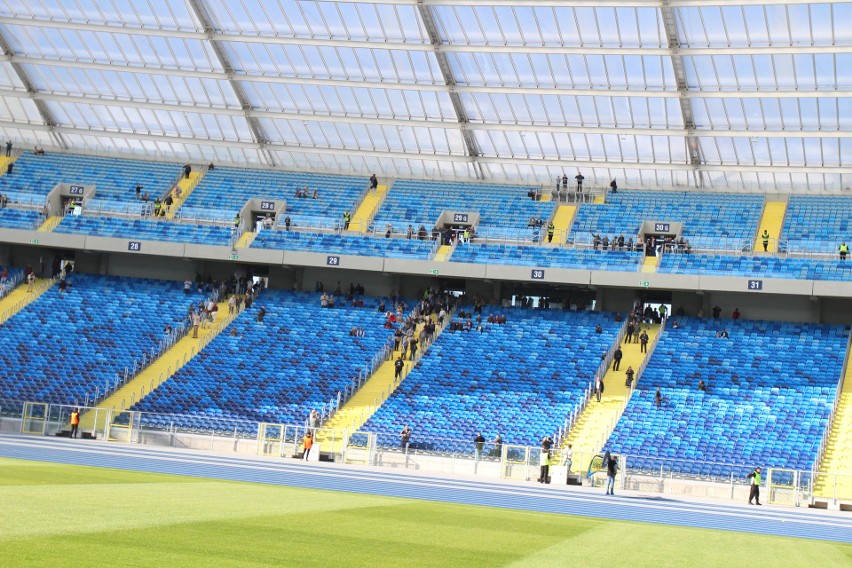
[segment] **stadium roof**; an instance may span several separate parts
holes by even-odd
[[[852,187],[852,1],[762,0],[375,0],[371,2],[265,0],[0,0],[0,130],[19,145],[140,154],[181,159],[282,166],[286,168],[421,177],[543,182],[581,169],[588,182],[602,184],[614,176],[623,185],[819,190]]]

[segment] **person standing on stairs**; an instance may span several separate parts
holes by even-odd
[[[394,379],[402,379],[402,372],[404,367],[404,363],[401,354],[394,364]]]
[[[634,380],[635,371],[632,368],[632,366],[629,366],[625,373],[626,377],[625,386],[629,388],[631,387]]]
[[[647,332],[643,330],[639,336],[640,344],[640,353],[647,353],[647,347],[649,339]]]
[[[602,376],[596,379],[595,390],[596,398],[597,402],[601,402],[601,398],[605,388]]]
[[[547,231],[548,237],[548,241],[550,244],[553,240],[553,238],[555,230],[555,225],[552,220],[548,223]]]
[[[189,179],[192,168],[190,164],[186,164],[183,169],[185,179]]]
[[[377,189],[378,185],[378,181],[377,177],[374,172],[369,178],[370,182],[370,187],[371,193],[375,193]]]
[[[767,229],[764,229],[764,230],[761,236],[762,243],[764,252],[768,251],[768,246],[770,238],[770,236]]]
[[[613,362],[612,369],[617,372],[620,368],[620,363],[623,357],[623,353],[620,344],[613,354]]]
[[[343,212],[344,230],[348,230],[351,220],[351,216],[350,212],[347,210]]]

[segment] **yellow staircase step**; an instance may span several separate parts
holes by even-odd
[[[15,161],[16,157],[14,156],[8,157],[4,156],[0,156],[0,175],[4,175],[7,171],[8,164]]]
[[[758,236],[755,242],[754,252],[763,252],[763,242],[761,236],[766,229],[770,237],[768,245],[768,252],[777,252],[777,243],[781,233],[786,212],[787,202],[766,202],[758,231]]]
[[[541,194],[540,198],[540,202],[551,202],[552,200],[552,196],[550,192],[545,191]]]
[[[323,452],[338,452],[342,450],[343,437],[335,435],[330,444],[322,430],[330,432],[340,432],[344,430],[350,434],[357,431],[377,410],[407,376],[416,363],[406,360],[399,380],[395,379],[395,363],[399,355],[399,351],[395,351],[389,360],[385,361],[350,399],[324,424],[323,429],[319,431],[317,438]],[[418,351],[418,358],[423,357],[428,350],[421,347]],[[437,326],[435,340],[442,333],[444,326]],[[422,328],[421,323],[415,330],[415,337]],[[445,320],[445,324],[452,318],[449,314]]]
[[[603,196],[596,196],[594,199],[594,203],[597,204],[604,204],[605,202],[605,197]]]
[[[52,232],[61,221],[64,217],[56,215],[58,216],[50,216],[41,224],[37,230],[39,232]]]
[[[193,171],[188,178],[182,176],[176,185],[181,189],[179,198],[174,190],[172,193],[173,203],[166,214],[166,219],[174,219],[176,213],[200,182],[203,176],[202,172]]]
[[[104,430],[105,424],[101,423],[95,424],[96,416],[100,421],[106,418],[105,409],[118,410],[125,410],[152,392],[173,375],[196,355],[225,328],[238,314],[228,315],[228,302],[218,302],[218,320],[199,328],[198,337],[194,338],[191,331],[173,345],[136,376],[97,405],[99,412],[90,411],[81,416],[80,430]]]
[[[627,343],[626,339],[621,345],[623,355],[619,370],[612,370],[612,363],[603,378],[604,392],[599,403],[593,395],[584,411],[563,442],[563,448],[570,442],[574,455],[572,470],[579,471],[587,465],[589,460],[602,446],[611,433],[629,397],[629,388],[625,385],[626,377],[625,372],[630,366],[636,372],[646,357],[646,353],[641,353],[640,343]],[[660,326],[655,324],[647,327],[642,325],[649,337],[649,346],[659,331]]]
[[[449,258],[452,254],[453,250],[450,245],[441,245],[437,251],[433,259],[435,261],[439,261],[444,262],[449,260]]]
[[[656,256],[645,256],[642,267],[642,273],[656,273],[658,266],[660,257]]]
[[[240,237],[235,246],[235,248],[249,248],[255,239],[257,235],[257,233],[253,231],[245,231]]]
[[[36,279],[31,290],[28,284],[24,282],[18,286],[6,296],[0,300],[0,325],[19,312],[25,307],[37,299],[49,289],[56,282],[52,279]]]
[[[577,209],[575,205],[560,205],[557,209],[553,217],[554,231],[554,237],[552,243],[548,243],[547,238],[543,238],[543,243],[555,246],[565,242],[567,234],[573,222]]]
[[[373,219],[377,206],[381,203],[388,192],[388,185],[379,185],[375,192],[368,191],[358,208],[352,217],[348,231],[358,233],[365,233]]]
[[[818,470],[823,475],[818,475],[814,483],[814,494],[818,496],[847,500],[852,500],[852,365],[848,361],[844,375],[843,384],[839,397],[838,404],[827,442],[824,455]]]

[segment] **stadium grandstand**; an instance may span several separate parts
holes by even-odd
[[[852,2],[798,0],[138,0],[0,0],[0,362],[0,432],[93,439],[90,443],[137,444],[309,460],[526,482],[541,479],[544,464],[563,482],[601,486],[616,455],[619,490],[745,500],[760,466],[766,503],[852,509],[852,257]]]

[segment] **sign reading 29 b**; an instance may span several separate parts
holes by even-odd
[[[456,223],[467,223],[469,219],[469,218],[468,214],[462,213],[456,213],[453,217],[453,221]]]
[[[338,256],[327,256],[327,265],[330,266],[339,266],[340,264],[340,257]]]

